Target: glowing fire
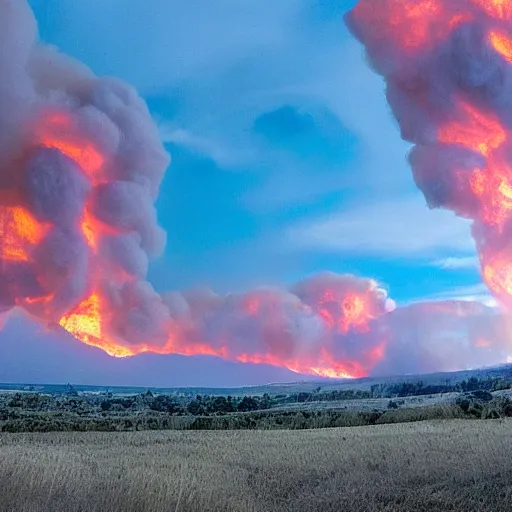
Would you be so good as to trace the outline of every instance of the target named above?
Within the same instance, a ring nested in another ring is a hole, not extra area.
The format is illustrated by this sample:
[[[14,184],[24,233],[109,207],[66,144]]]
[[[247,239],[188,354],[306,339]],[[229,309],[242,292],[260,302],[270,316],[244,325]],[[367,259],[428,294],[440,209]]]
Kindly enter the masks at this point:
[[[489,39],[492,45],[496,51],[505,57],[509,62],[512,62],[512,39],[503,34],[496,32],[491,32],[489,35]]]
[[[25,209],[21,207],[0,207],[0,252],[2,260],[15,261],[29,261],[29,252],[30,248],[38,244],[46,232],[46,228],[41,224]]]
[[[81,221],[81,225],[82,231],[90,248],[95,251],[97,248],[97,230],[98,222],[86,211],[83,215]]]
[[[367,351],[361,360],[351,360],[337,361],[327,349],[322,349],[321,353],[322,367],[314,367],[303,373],[311,373],[322,377],[335,378],[360,378],[368,375],[370,371],[384,356],[386,346],[386,342],[382,341],[371,349]]]
[[[52,113],[43,119],[41,123],[38,127],[38,137],[41,144],[47,147],[57,149],[65,155],[74,160],[87,175],[93,183],[99,182],[99,173],[104,163],[104,158],[92,142],[84,139],[74,122],[72,117],[64,113]]]
[[[90,338],[97,339],[101,339],[101,331],[100,300],[97,294],[93,294],[76,307],[74,311],[60,320],[60,325],[74,335],[83,341],[85,341]]]
[[[106,339],[102,332],[101,304],[99,295],[94,293],[77,306],[71,313],[62,317],[59,322],[60,326],[66,330],[79,340],[88,345],[100,348],[112,356],[117,357],[125,357],[134,355],[134,352],[118,344],[110,342]]]
[[[469,105],[459,100],[460,109],[462,113],[462,119],[447,124],[440,129],[438,136],[440,141],[445,143],[458,144],[476,150],[485,156],[489,156],[490,152],[500,147],[506,140],[506,132],[497,119],[489,115],[485,115]]]
[[[350,293],[345,296],[338,298],[332,290],[326,290],[322,297],[320,298],[318,306],[318,313],[330,329],[336,328],[342,333],[346,333],[351,329],[362,331],[367,331],[367,322],[371,319],[371,315],[368,310],[368,301],[364,294],[359,294],[354,292]]]
[[[364,19],[367,24],[372,26],[384,39],[395,41],[396,45],[406,52],[413,52],[423,49],[427,46],[431,46],[444,39],[459,25],[472,19],[470,13],[462,13],[454,11],[449,7],[449,3],[441,0],[385,0],[377,6],[374,1],[362,0],[354,7],[354,13],[357,18]]]
[[[343,379],[360,378],[368,375],[369,372],[383,356],[385,345],[384,343],[378,345],[375,349],[370,350],[366,357],[364,362],[346,359],[339,361],[326,349],[322,347],[319,359],[322,365],[309,365],[298,359],[283,359],[270,354],[242,354],[235,357],[236,361],[245,363],[260,364],[265,364],[277,366],[283,366],[297,373],[316,375],[320,377]]]
[[[484,10],[490,17],[502,20],[508,21],[512,20],[512,0],[472,0],[473,3]]]
[[[102,171],[105,161],[103,157],[94,144],[82,135],[72,116],[64,112],[52,112],[42,119],[37,130],[38,140],[41,145],[58,150],[76,162],[93,185],[102,181]],[[104,314],[101,295],[96,292],[86,298],[71,311],[60,319],[59,325],[85,344],[100,348],[113,357],[125,357],[150,350],[146,347],[128,348],[110,339],[102,327]],[[27,241],[36,244],[41,237],[42,231],[28,213],[17,207],[14,214],[16,228],[12,243],[4,244],[4,250],[20,259],[27,257],[20,242]],[[109,229],[93,216],[86,208],[83,212],[81,219],[81,230],[92,253],[96,253],[98,246],[98,236]],[[33,303],[48,300],[48,298],[29,298],[26,303]],[[101,278],[100,274],[92,278]]]

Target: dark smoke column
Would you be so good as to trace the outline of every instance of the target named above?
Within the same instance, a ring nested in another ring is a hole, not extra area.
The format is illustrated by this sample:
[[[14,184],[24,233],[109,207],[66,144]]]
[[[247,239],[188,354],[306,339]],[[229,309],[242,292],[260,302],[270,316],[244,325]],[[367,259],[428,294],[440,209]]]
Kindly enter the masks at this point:
[[[415,144],[409,158],[417,186],[421,189],[430,208],[443,208],[451,210],[457,215],[474,220],[472,230],[480,258],[483,278],[495,296],[508,307],[512,307],[512,28],[512,0],[362,0],[344,18],[353,35],[364,44],[370,64],[374,70],[385,78],[387,100],[400,126],[402,138]]]

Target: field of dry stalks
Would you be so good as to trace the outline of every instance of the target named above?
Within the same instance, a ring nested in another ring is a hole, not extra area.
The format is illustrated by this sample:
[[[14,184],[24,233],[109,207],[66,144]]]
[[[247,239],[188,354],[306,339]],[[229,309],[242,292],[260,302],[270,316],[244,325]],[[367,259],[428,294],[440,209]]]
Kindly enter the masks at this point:
[[[297,512],[382,511],[509,511],[512,503],[512,419],[487,421],[457,420],[303,431],[211,431],[189,432],[176,431],[105,433],[0,434],[0,512],[100,512],[110,511],[164,512],[290,511]]]

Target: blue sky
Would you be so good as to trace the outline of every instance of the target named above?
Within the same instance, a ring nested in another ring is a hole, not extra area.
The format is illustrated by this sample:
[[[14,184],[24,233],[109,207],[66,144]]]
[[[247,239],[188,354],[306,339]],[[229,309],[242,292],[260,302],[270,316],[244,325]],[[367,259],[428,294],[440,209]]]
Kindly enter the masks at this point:
[[[415,186],[405,158],[410,146],[403,142],[385,100],[383,82],[366,65],[361,46],[349,36],[341,17],[356,1],[282,0],[262,4],[261,0],[176,1],[172,0],[29,0],[38,18],[41,38],[88,64],[98,75],[115,75],[135,85],[146,99],[173,160],[157,201],[160,222],[169,234],[165,255],[151,264],[150,279],[159,291],[203,284],[222,292],[242,290],[261,283],[285,284],[322,270],[373,277],[384,283],[398,304],[423,298],[488,296],[480,279],[468,222],[444,211],[429,211]]]

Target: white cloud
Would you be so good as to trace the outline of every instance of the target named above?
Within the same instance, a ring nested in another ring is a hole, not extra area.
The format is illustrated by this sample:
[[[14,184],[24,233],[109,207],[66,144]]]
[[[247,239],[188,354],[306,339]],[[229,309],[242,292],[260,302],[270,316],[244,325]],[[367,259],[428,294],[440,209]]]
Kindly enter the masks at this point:
[[[474,243],[470,234],[469,221],[454,216],[451,212],[428,209],[422,196],[416,195],[378,203],[365,204],[312,221],[303,222],[290,228],[286,235],[288,244],[296,249],[385,256],[423,257],[436,254],[439,250],[468,253],[474,251]]]
[[[164,143],[172,143],[180,145],[201,155],[212,159],[219,166],[227,169],[246,164],[253,160],[253,152],[249,149],[239,149],[233,148],[227,145],[222,141],[218,141],[210,138],[197,135],[188,130],[174,127],[164,122],[160,122],[158,125],[160,136]]]
[[[483,283],[480,283],[472,285],[455,287],[451,289],[440,292],[433,295],[420,297],[409,302],[412,303],[433,302],[450,300],[457,301],[479,302],[490,307],[499,307],[497,300],[491,295],[487,286]]]
[[[438,267],[445,270],[457,270],[479,268],[479,260],[477,256],[463,256],[461,257],[449,257],[436,260],[432,262],[432,266]]]

